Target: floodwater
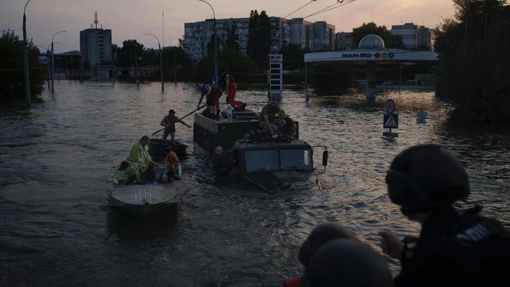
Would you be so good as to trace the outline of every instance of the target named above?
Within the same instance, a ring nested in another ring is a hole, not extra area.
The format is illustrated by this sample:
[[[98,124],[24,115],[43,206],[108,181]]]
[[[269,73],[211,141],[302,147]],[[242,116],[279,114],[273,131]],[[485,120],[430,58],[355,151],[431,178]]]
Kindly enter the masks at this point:
[[[181,125],[177,127],[177,138],[188,144],[189,158],[182,161],[185,186],[180,205],[164,216],[150,222],[140,222],[118,214],[109,208],[105,183],[110,170],[126,157],[132,144],[143,135],[149,135],[160,129],[159,123],[170,108],[181,116],[193,110],[198,103],[198,92],[190,86],[167,84],[165,93],[161,95],[159,83],[139,85],[84,82],[62,82],[56,84],[54,95],[45,91],[42,96],[45,101],[29,110],[5,111],[0,114],[0,262],[0,286],[281,286],[283,280],[299,275],[302,269],[296,256],[300,246],[314,226],[323,222],[338,222],[350,228],[363,240],[379,250],[377,231],[384,228],[401,234],[416,234],[418,226],[404,218],[386,196],[384,176],[391,160],[397,153],[413,144],[433,142],[444,145],[455,151],[466,165],[471,177],[472,197],[460,207],[481,203],[486,206],[484,213],[510,224],[510,148],[510,131],[483,128],[451,129],[443,127],[446,109],[431,93],[394,92],[380,97],[379,102],[391,98],[395,100],[400,119],[399,138],[382,138],[383,108],[355,107],[364,97],[312,98],[308,107],[304,104],[304,94],[299,91],[285,91],[283,106],[289,115],[300,122],[300,137],[315,145],[326,145],[331,153],[327,171],[322,177],[325,190],[271,195],[240,190],[218,183],[205,154],[192,144],[192,131]],[[249,103],[248,108],[259,111],[267,98],[265,91],[238,91],[238,98]],[[424,124],[416,121],[416,113],[420,108],[429,114]],[[388,259],[393,272],[399,272],[399,263]],[[194,120],[191,115],[184,120],[190,125]]]

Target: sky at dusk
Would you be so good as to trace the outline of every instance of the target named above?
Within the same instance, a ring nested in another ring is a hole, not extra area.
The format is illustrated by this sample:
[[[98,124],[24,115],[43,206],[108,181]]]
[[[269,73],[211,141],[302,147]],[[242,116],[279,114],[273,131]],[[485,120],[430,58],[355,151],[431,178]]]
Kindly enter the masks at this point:
[[[67,33],[61,33],[55,36],[55,53],[79,49],[79,31],[89,28],[93,24],[95,10],[98,14],[99,26],[112,30],[112,42],[120,46],[125,39],[136,39],[148,48],[157,48],[157,41],[154,37],[143,35],[147,33],[155,34],[165,46],[176,45],[184,33],[184,23],[202,21],[207,18],[212,18],[212,10],[208,5],[197,0],[37,0],[31,0],[27,7],[27,35],[44,51],[49,44],[54,33],[61,30],[67,30]],[[350,32],[354,28],[373,20],[377,25],[385,25],[390,30],[392,25],[411,22],[433,28],[444,19],[453,17],[454,9],[452,0],[357,0],[349,4],[305,19],[311,22],[318,21],[325,21],[336,26],[336,32]],[[306,4],[311,4],[286,18],[305,17],[317,11],[336,3],[336,0],[318,0],[314,2],[307,0],[207,0],[214,8],[217,19],[249,17],[250,10],[266,11],[269,16],[283,17]],[[0,0],[0,30],[21,29],[25,0]],[[15,34],[22,36],[22,30],[17,30]],[[163,35],[163,10],[164,12],[164,38]]]

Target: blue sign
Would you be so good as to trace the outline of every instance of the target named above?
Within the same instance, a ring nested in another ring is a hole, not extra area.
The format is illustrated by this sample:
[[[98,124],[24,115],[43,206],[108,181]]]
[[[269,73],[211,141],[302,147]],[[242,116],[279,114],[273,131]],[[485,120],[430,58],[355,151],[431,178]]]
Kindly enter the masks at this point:
[[[398,114],[386,114],[384,115],[383,124],[383,128],[395,129],[398,128]]]

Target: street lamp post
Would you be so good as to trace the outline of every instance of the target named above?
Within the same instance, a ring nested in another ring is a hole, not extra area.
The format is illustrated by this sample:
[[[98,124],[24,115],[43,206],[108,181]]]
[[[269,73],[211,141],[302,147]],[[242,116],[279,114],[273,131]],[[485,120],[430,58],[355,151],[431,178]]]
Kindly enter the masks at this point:
[[[163,68],[162,53],[161,44],[160,46],[159,38],[155,35],[154,34],[150,34],[146,33],[145,35],[149,35],[153,36],[157,39],[158,43],[159,50],[160,56],[160,66],[161,82],[162,92],[164,92],[164,81]]]
[[[50,52],[50,48],[51,44],[49,44],[47,48],[47,58],[48,74],[48,92],[51,88],[51,67]]]
[[[216,24],[215,13],[213,8],[211,5],[211,4],[204,0],[199,0],[197,1],[203,2],[210,6],[211,10],[212,8],[213,16],[213,35],[214,55],[214,81],[216,85],[218,84],[218,80],[217,78],[218,72],[217,53],[217,41],[216,28]]]
[[[68,32],[64,30],[63,31],[59,31],[54,34],[52,38],[51,47],[51,52],[52,56],[51,60],[52,64],[51,63],[52,68],[51,83],[51,91],[54,92],[54,75],[55,71],[54,66],[54,42],[53,42],[55,35],[59,34],[57,33]]]
[[[31,0],[28,0],[25,5],[24,9],[23,20],[23,43],[24,65],[24,73],[25,91],[26,105],[29,106],[31,105],[30,81],[29,76],[28,50],[27,45],[28,45],[27,41],[26,24],[26,8],[28,4]]]

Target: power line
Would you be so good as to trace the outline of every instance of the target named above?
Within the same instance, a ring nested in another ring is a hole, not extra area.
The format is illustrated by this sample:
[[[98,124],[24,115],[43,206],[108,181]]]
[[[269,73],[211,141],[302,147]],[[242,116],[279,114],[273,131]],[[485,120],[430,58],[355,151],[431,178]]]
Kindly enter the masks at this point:
[[[338,2],[334,4],[322,9],[307,16],[302,18],[307,18],[313,16],[329,11],[343,6],[354,2],[357,0],[347,0],[347,2],[344,2],[344,0],[339,0]],[[334,6],[336,7],[333,7]]]
[[[313,2],[318,1],[316,0],[311,0],[310,2],[302,6],[294,11],[283,17],[284,18],[289,17],[287,16],[291,15],[296,12],[300,10]]]

